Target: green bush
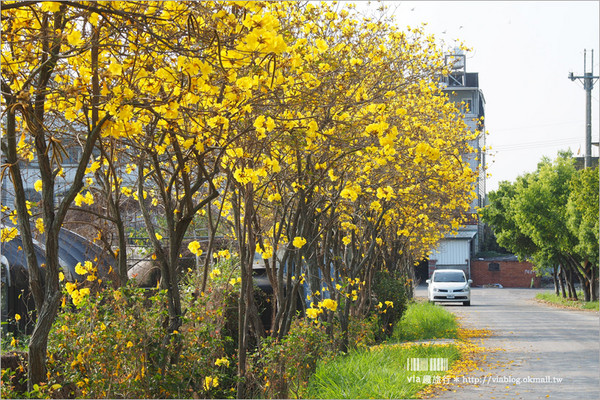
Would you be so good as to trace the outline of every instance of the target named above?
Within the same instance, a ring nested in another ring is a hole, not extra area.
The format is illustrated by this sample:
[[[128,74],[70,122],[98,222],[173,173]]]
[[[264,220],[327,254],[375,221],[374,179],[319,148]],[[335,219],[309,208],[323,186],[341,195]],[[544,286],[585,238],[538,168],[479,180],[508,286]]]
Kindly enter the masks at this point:
[[[65,293],[65,301],[49,339],[49,386],[60,385],[64,397],[107,398],[226,398],[234,396],[236,362],[229,349],[233,348],[230,338],[223,335],[228,307],[235,303],[234,286],[236,282],[228,282],[227,277],[215,274],[205,293],[198,293],[199,278],[191,273],[181,281],[182,307],[185,311],[181,328],[166,337],[165,323],[167,319],[165,291],[140,289],[130,286],[118,289],[107,288],[95,293],[75,294],[76,289],[71,285]],[[76,300],[76,308],[69,307],[67,300],[71,297]]]
[[[380,314],[379,323],[379,327],[376,337],[379,340],[384,340],[390,337],[394,330],[395,325],[401,319],[403,314],[406,309],[406,305],[409,299],[409,283],[405,277],[396,278],[391,272],[380,271],[375,274],[373,282],[373,292],[376,298],[375,306]]]
[[[251,360],[251,374],[256,394],[266,398],[290,398],[289,394],[293,394],[295,398],[302,398],[308,381],[315,369],[318,361],[329,358],[332,354],[333,344],[326,332],[325,326],[306,318],[302,319],[298,318],[293,321],[289,333],[281,341],[270,337],[264,340],[258,352],[254,354]]]
[[[20,351],[4,351],[6,348],[3,343],[1,381],[1,387],[0,398],[22,398],[24,393],[27,391],[27,385],[26,378],[27,372],[25,368],[27,360],[27,353]]]
[[[376,337],[381,325],[379,314],[374,313],[367,317],[353,316],[349,316],[349,332],[348,336],[349,342],[349,348],[355,349],[358,348],[365,348],[373,345],[377,343]],[[335,331],[340,337],[342,333],[340,327],[336,327]],[[340,349],[339,342],[341,339],[336,338],[337,348]]]
[[[456,337],[458,326],[455,316],[440,306],[430,303],[418,303],[416,302],[409,305],[400,322],[398,327],[394,332],[393,339],[397,341],[409,341],[442,338],[452,338]]]

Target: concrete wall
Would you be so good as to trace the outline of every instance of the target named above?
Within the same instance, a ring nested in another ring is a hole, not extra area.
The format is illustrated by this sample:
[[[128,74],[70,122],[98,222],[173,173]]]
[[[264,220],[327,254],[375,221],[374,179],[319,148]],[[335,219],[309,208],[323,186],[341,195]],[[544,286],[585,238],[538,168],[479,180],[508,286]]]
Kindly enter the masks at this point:
[[[530,288],[532,277],[534,280],[534,287],[539,288],[541,284],[541,278],[535,276],[533,269],[533,264],[526,262],[499,260],[472,260],[471,267],[471,278],[473,281],[473,286],[480,286],[499,283],[504,287],[525,288]],[[494,263],[498,264],[499,270],[490,270],[490,263]]]

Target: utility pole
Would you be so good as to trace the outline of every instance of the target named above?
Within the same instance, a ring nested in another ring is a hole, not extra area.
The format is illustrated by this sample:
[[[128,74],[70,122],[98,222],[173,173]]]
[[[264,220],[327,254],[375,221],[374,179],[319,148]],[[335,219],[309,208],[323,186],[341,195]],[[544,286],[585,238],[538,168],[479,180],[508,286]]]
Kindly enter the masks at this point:
[[[593,89],[594,81],[600,77],[598,76],[593,76],[593,48],[592,50],[591,57],[592,59],[590,72],[587,71],[586,58],[586,50],[584,50],[584,76],[574,76],[572,72],[569,75],[569,79],[573,80],[579,79],[583,81],[584,89],[586,92],[586,140],[584,166],[586,168],[591,168],[591,162],[592,132],[591,128],[592,120],[591,94]]]

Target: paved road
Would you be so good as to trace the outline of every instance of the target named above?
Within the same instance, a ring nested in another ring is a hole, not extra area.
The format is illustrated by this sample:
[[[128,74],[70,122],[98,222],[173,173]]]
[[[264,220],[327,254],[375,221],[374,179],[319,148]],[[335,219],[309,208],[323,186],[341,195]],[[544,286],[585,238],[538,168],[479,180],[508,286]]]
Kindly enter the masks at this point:
[[[504,348],[486,356],[489,363],[484,372],[477,371],[463,378],[464,383],[452,391],[440,394],[438,398],[451,400],[466,399],[570,399],[575,400],[600,399],[600,320],[597,312],[567,310],[539,304],[533,298],[542,289],[519,289],[473,288],[472,293],[472,307],[449,304],[443,305],[460,318],[463,326],[473,328],[487,328],[495,333],[482,342],[486,348]],[[426,297],[426,286],[417,288],[416,295]]]

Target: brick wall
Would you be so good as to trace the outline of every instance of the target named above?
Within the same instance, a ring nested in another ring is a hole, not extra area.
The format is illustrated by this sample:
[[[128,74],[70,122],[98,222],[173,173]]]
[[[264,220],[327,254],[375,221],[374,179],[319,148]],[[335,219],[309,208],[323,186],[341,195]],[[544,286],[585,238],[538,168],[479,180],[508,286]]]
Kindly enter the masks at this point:
[[[473,286],[480,286],[499,283],[504,287],[513,287],[530,288],[532,278],[534,278],[534,287],[539,288],[541,284],[541,278],[534,275],[533,268],[533,264],[526,262],[499,260],[472,260],[471,265],[471,278],[473,281]],[[499,270],[490,270],[490,263],[496,263],[491,268]]]

